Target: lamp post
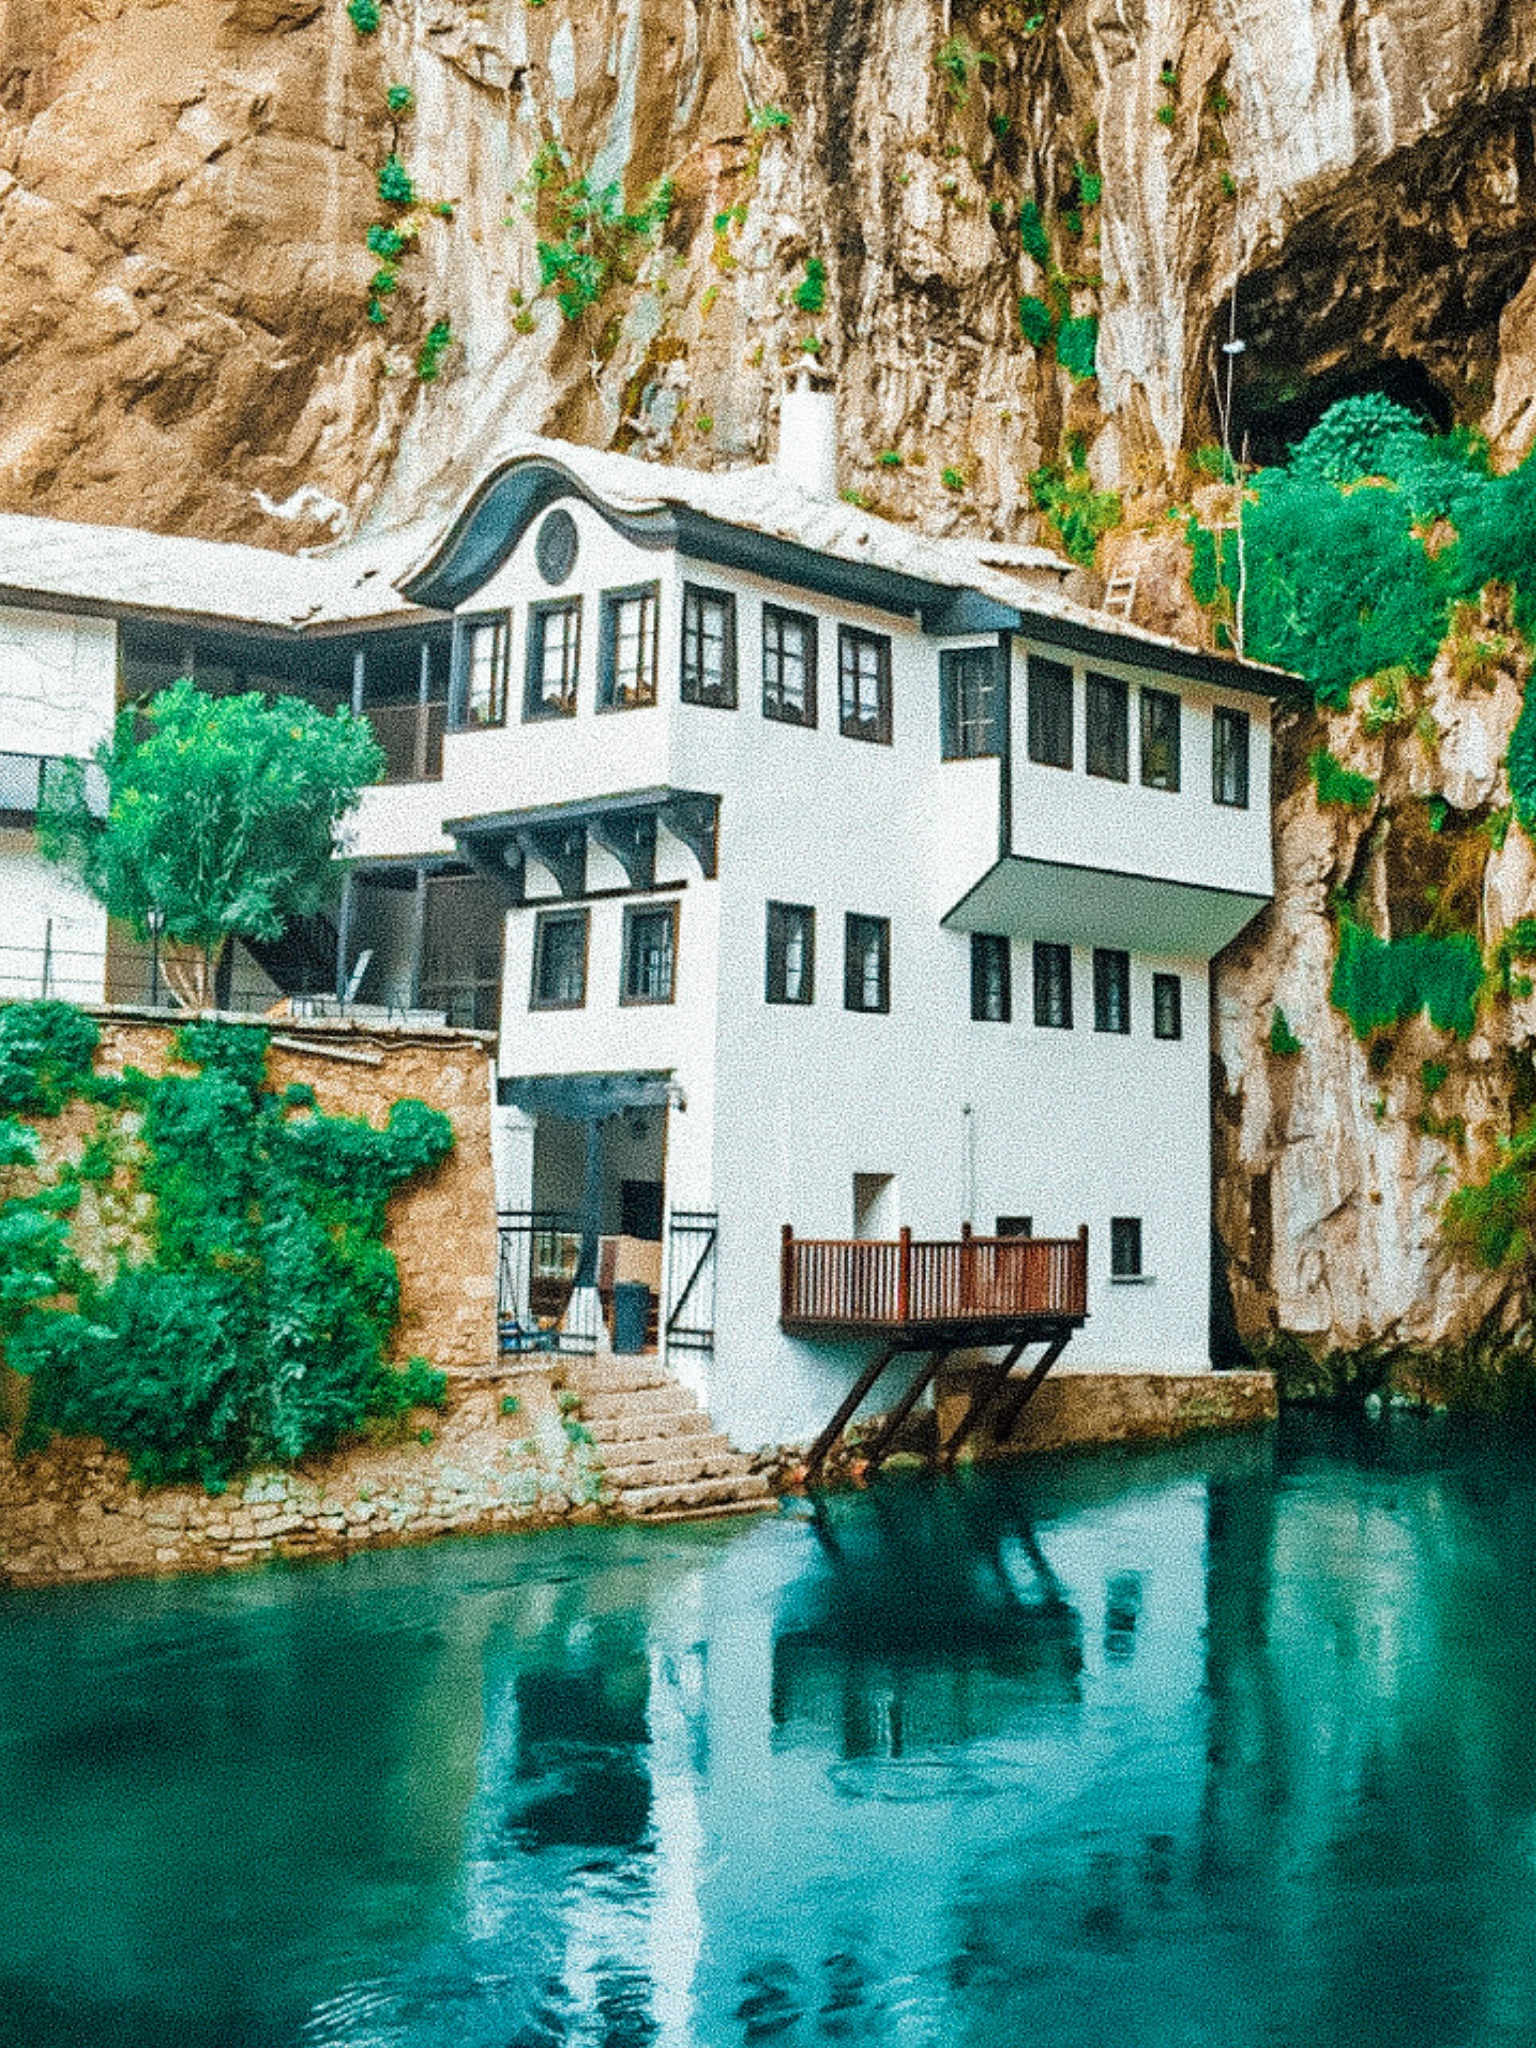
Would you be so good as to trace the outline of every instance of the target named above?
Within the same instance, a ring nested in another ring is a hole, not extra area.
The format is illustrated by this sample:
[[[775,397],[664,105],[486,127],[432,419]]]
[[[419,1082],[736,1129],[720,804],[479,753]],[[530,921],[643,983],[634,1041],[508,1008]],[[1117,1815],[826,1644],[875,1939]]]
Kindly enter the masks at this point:
[[[151,963],[149,1004],[152,1009],[159,1009],[159,951],[160,937],[165,921],[165,913],[158,907],[153,907],[146,913],[146,922],[151,938]]]

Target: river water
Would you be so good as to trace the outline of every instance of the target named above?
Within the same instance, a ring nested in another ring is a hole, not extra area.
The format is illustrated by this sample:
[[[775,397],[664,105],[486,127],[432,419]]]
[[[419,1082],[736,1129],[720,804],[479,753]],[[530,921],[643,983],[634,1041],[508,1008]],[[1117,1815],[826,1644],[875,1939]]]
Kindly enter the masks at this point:
[[[915,1477],[755,1522],[468,1541],[250,1576],[0,1596],[0,2044],[7,2048],[806,2048],[831,2042],[1041,2048],[1468,2048],[1536,2041],[1536,1457],[1401,1414],[1358,1426],[1307,1419],[1174,1452],[1081,1456],[938,1483]]]

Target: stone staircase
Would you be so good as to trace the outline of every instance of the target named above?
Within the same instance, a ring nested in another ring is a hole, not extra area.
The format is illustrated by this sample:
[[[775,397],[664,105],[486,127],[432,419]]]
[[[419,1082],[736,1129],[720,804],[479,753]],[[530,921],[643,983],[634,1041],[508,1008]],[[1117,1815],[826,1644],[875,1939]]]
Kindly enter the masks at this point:
[[[563,1360],[563,1378],[581,1402],[581,1419],[590,1431],[603,1462],[609,1503],[627,1517],[653,1522],[703,1519],[765,1510],[776,1504],[767,1482],[714,1426],[691,1392],[679,1384],[654,1357],[600,1357]]]

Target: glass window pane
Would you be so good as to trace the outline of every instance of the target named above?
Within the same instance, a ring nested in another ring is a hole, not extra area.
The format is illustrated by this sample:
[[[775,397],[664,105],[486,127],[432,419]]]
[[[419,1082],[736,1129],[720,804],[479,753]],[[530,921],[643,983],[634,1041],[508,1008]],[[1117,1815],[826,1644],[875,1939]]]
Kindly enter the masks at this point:
[[[1089,674],[1086,686],[1086,770],[1091,775],[1121,781],[1128,780],[1128,688],[1123,680]]]
[[[1158,973],[1153,978],[1154,1016],[1154,1034],[1159,1040],[1178,1040],[1182,1037],[1181,994],[1181,980],[1176,974]]]
[[[1095,1028],[1099,1032],[1127,1033],[1131,1030],[1130,1014],[1129,953],[1112,949],[1095,949],[1093,957],[1094,972]]]
[[[994,647],[943,651],[940,663],[941,699],[941,754],[944,759],[991,757],[1000,751],[1000,656]]]
[[[1006,936],[976,933],[971,938],[971,1016],[976,1021],[1007,1022],[1011,1017],[1010,958],[1010,942]]]
[[[1141,780],[1144,786],[1177,792],[1180,786],[1181,718],[1180,700],[1175,694],[1143,687],[1140,693],[1141,719]]]
[[[1111,1219],[1111,1276],[1119,1278],[1136,1278],[1142,1275],[1141,1218],[1117,1217]]]
[[[768,1002],[807,1004],[814,999],[814,911],[811,907],[770,902],[767,907],[767,955],[765,992]]]
[[[671,1002],[673,994],[674,958],[674,911],[670,905],[647,909],[632,909],[626,912],[622,997],[627,1002]]]
[[[1213,795],[1216,803],[1245,809],[1249,801],[1249,719],[1246,713],[1218,706],[1214,714]]]
[[[1069,666],[1031,655],[1028,666],[1027,715],[1027,744],[1030,761],[1070,769],[1073,763],[1073,674]]]
[[[814,726],[816,722],[816,628],[814,618],[765,605],[763,609],[763,715],[785,722]]]
[[[1071,1029],[1073,1020],[1072,1011],[1071,962],[1070,948],[1064,944],[1037,941],[1033,947],[1034,1021],[1037,1026]]]

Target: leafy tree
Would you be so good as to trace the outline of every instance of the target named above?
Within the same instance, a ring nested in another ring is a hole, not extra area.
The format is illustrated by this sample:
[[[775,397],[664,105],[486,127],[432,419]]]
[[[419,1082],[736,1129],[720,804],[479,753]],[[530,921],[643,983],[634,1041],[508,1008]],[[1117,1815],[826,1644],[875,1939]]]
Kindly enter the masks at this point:
[[[39,842],[45,856],[71,868],[111,915],[127,920],[142,939],[157,914],[165,937],[200,949],[208,988],[216,958],[231,935],[276,939],[290,921],[321,909],[335,888],[334,845],[338,823],[355,805],[360,789],[383,773],[383,755],[366,722],[343,708],[329,716],[297,698],[266,699],[258,693],[216,699],[182,678],[138,708],[126,709],[94,759],[106,778],[110,797],[104,819],[87,805],[84,764],[64,779],[39,819]]]

